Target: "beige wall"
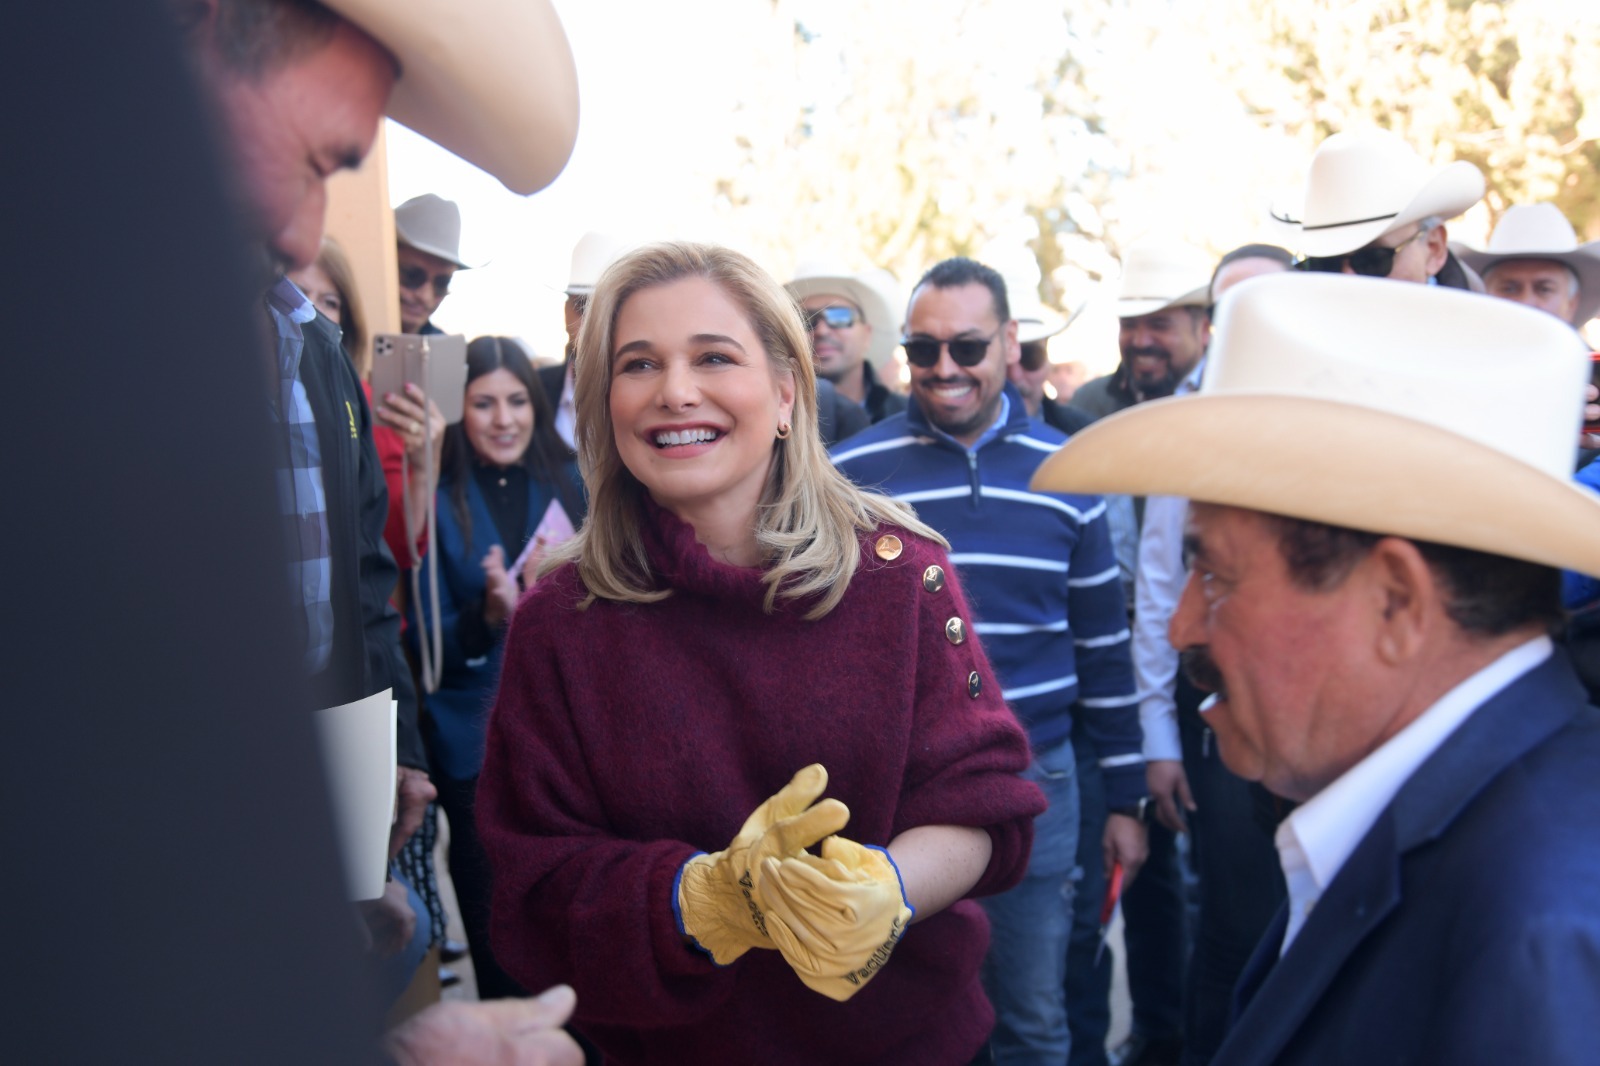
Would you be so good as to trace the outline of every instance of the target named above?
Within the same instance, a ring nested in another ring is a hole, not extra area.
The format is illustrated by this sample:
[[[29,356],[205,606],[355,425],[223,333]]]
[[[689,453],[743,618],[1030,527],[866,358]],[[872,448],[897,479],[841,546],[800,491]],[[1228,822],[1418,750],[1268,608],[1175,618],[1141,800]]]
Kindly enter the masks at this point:
[[[327,233],[338,242],[350,259],[367,321],[367,335],[400,332],[395,231],[387,181],[385,132],[381,126],[372,150],[360,170],[341,173],[328,181]]]

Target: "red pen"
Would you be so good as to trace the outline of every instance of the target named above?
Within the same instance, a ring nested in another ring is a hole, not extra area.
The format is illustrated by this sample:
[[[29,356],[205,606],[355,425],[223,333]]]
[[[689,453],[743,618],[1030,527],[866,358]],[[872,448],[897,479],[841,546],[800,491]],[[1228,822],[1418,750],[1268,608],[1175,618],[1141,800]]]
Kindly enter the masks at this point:
[[[1124,872],[1121,862],[1114,862],[1108,876],[1106,891],[1102,905],[1099,920],[1099,933],[1097,946],[1092,965],[1098,966],[1107,944],[1111,924],[1120,906]]]

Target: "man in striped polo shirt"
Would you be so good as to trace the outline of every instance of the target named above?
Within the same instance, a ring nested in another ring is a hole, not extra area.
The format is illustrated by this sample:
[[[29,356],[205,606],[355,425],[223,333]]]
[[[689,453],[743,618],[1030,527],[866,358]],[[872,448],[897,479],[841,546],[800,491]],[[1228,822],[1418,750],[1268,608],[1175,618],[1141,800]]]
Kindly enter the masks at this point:
[[[1020,395],[1007,381],[1007,368],[1021,357],[1004,281],[995,270],[967,258],[941,261],[919,281],[909,304],[904,345],[911,368],[911,406],[837,447],[834,460],[851,478],[915,505],[921,517],[945,535],[978,620],[976,627],[1011,705],[1030,734],[1035,759],[1027,774],[1045,791],[1051,808],[1037,819],[1029,874],[1011,891],[984,901],[994,932],[984,981],[998,1014],[993,1044],[997,1064],[1064,1063],[1070,1046],[1063,989],[1078,832],[1078,796],[1072,743],[1072,708],[1077,705],[1105,775],[1110,813],[1103,836],[1108,864],[1119,861],[1130,877],[1144,860],[1144,765],[1129,651],[1128,618],[1101,497],[1033,492],[1027,487],[1035,470],[1067,437],[1029,415]]]

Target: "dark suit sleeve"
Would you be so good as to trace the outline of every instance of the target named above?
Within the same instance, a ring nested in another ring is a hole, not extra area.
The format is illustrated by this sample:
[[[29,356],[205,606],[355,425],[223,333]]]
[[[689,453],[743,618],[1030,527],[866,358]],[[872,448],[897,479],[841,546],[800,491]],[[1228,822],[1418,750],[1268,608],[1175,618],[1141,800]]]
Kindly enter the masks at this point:
[[[361,423],[360,440],[361,449],[357,487],[360,503],[360,549],[359,570],[361,614],[370,687],[373,692],[392,687],[397,706],[397,749],[399,765],[427,770],[427,762],[421,738],[416,694],[409,666],[403,654],[400,637],[400,618],[391,601],[400,573],[384,537],[389,511],[387,487],[373,437],[373,419],[358,378],[347,360],[341,360],[342,383],[359,406]]]
[[[1475,948],[1473,964],[1450,977],[1457,990],[1440,1012],[1442,1022],[1430,1061],[1445,1063],[1573,1063],[1594,1061],[1596,1045],[1594,1006],[1600,1002],[1600,928],[1591,909],[1576,901],[1594,885],[1572,884],[1573,905],[1497,929]]]

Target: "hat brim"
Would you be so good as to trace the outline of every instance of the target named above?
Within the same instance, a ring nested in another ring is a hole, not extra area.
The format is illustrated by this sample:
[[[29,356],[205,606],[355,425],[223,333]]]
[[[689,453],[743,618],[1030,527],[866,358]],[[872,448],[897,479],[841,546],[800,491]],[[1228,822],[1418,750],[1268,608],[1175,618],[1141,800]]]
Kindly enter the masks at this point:
[[[1117,318],[1131,318],[1140,317],[1171,308],[1182,307],[1209,307],[1211,303],[1209,284],[1171,299],[1127,297],[1120,297],[1115,301],[1114,310]]]
[[[794,280],[784,286],[797,303],[805,298],[818,295],[835,295],[845,297],[858,306],[873,330],[866,357],[875,367],[881,369],[891,360],[893,352],[899,341],[897,322],[886,299],[871,286],[854,277],[818,275]]]
[[[1350,404],[1289,395],[1237,394],[1176,397],[1148,402],[1108,417],[1077,433],[1038,468],[1031,482],[1035,491],[1168,495],[1462,547],[1600,576],[1600,496],[1463,436],[1411,419]]]
[[[1351,253],[1367,245],[1387,233],[1430,217],[1448,220],[1464,213],[1482,198],[1485,187],[1482,173],[1472,163],[1457,161],[1445,166],[1433,176],[1403,209],[1391,216],[1346,221],[1330,220],[1300,220],[1292,243],[1304,255],[1310,257],[1329,257]]]
[[[1510,253],[1482,251],[1452,241],[1452,250],[1461,261],[1473,269],[1480,277],[1484,277],[1489,269],[1500,263],[1515,260],[1553,261],[1563,264],[1578,276],[1579,290],[1574,324],[1581,326],[1600,313],[1600,242],[1592,242],[1570,252],[1542,252],[1534,251]]]
[[[472,265],[461,261],[459,257],[451,253],[448,249],[425,242],[412,239],[400,232],[397,226],[396,237],[398,242],[416,250],[432,256],[455,266],[461,270],[468,270],[473,269]]]
[[[549,0],[482,0],[465,6],[457,0],[326,0],[329,7],[384,45],[399,62],[401,74],[388,103],[388,116],[498,178],[509,190],[526,196],[545,187],[558,176],[572,153],[578,131],[578,85],[574,61],[557,13]]]

